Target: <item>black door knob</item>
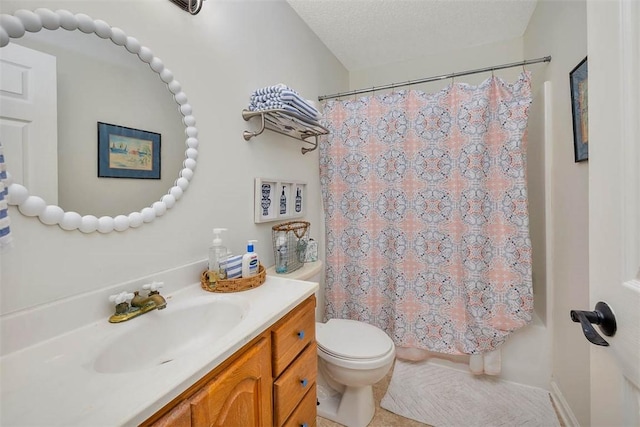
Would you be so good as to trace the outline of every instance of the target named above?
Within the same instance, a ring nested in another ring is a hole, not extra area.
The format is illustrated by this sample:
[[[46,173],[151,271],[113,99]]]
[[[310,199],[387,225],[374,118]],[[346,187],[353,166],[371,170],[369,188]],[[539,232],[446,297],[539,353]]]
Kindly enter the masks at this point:
[[[571,310],[570,314],[573,322],[580,322],[584,335],[592,344],[603,346],[609,346],[608,342],[599,335],[592,324],[598,325],[601,332],[607,336],[612,336],[616,333],[617,325],[614,314],[607,303],[601,301],[597,303],[594,311],[589,311]]]

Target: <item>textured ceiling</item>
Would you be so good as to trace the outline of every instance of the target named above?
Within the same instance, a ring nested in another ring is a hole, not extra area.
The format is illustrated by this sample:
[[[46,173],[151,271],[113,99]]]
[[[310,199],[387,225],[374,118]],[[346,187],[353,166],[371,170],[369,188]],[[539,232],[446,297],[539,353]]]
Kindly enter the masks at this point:
[[[537,0],[287,0],[292,7],[349,71],[359,70],[417,58],[432,54],[517,38],[523,35],[536,5]]]

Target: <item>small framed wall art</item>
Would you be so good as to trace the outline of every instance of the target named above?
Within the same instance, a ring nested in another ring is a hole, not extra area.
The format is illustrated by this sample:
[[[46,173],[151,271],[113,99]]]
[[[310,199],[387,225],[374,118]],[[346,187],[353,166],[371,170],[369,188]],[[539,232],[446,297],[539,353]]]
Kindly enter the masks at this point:
[[[110,124],[98,122],[98,177],[148,179],[161,179],[161,163],[160,159],[161,135],[157,133]]]
[[[575,162],[588,161],[588,75],[587,58],[585,57],[570,73],[570,83],[572,111],[574,142],[574,158]]]
[[[260,223],[285,219],[302,217],[305,213],[306,203],[306,183],[298,181],[269,179],[263,178],[255,178],[255,195],[254,206],[255,210],[254,219],[254,223]]]

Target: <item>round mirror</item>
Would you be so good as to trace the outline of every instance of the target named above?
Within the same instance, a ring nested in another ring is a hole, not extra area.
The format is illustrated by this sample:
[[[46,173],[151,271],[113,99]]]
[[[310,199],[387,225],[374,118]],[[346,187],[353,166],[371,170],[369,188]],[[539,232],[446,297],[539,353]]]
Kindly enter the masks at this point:
[[[9,203],[17,206],[21,213],[28,216],[36,216],[45,224],[57,224],[65,230],[79,229],[82,233],[120,231],[152,221],[173,206],[187,188],[192,177],[196,164],[198,142],[195,121],[186,97],[179,84],[160,60],[134,38],[100,20],[62,10],[37,9],[36,11],[20,10],[11,15],[0,15],[0,46],[3,56],[17,43],[11,43],[11,39],[18,39],[25,44],[26,35],[48,39],[68,34],[64,31],[44,34],[48,30],[67,30],[91,38],[91,43],[105,39],[108,50],[100,51],[93,45],[93,57],[83,63],[75,59],[71,67],[64,67],[58,78],[58,85],[72,86],[75,92],[66,90],[62,96],[73,98],[92,97],[97,112],[75,111],[68,120],[75,121],[73,130],[59,128],[60,146],[48,141],[35,141],[30,145],[37,146],[37,155],[46,157],[47,145],[52,145],[59,156],[59,176],[66,190],[48,192],[36,185],[28,190],[21,182],[9,182]],[[157,201],[148,201],[148,206],[137,212],[102,214],[101,201],[106,209],[115,204],[109,197],[127,198],[127,190],[139,204],[145,203],[142,195],[153,194],[151,188],[160,186],[157,194],[163,194],[162,187],[167,188],[167,182],[160,182],[160,165],[165,165],[161,174],[169,179],[169,191]],[[106,80],[118,81],[118,90],[104,89],[93,96],[89,86],[82,88],[79,81],[68,76],[67,70],[72,67],[85,69],[93,64],[96,76],[91,82],[93,86],[103,86]],[[157,110],[163,100],[140,96],[153,84],[168,88],[179,108],[172,107],[170,113]],[[165,126],[172,114],[182,130],[176,135],[174,130]],[[82,200],[95,193],[99,198],[90,204],[89,212],[83,210]],[[122,58],[135,57],[134,63],[124,64],[124,71],[111,71],[118,62],[125,62]],[[144,116],[163,117],[158,125],[149,125]],[[75,40],[61,43],[67,47],[77,48],[84,42]],[[178,150],[175,166],[167,162],[172,150]],[[13,166],[3,139],[9,175]],[[148,76],[138,77],[151,69],[150,76],[160,77],[151,83],[146,82]],[[169,178],[174,166],[181,169],[176,180]],[[31,85],[16,78],[18,87]],[[77,155],[83,151],[89,151],[85,159]],[[39,171],[48,169],[45,164],[37,167]],[[186,153],[182,143],[186,133]],[[129,77],[118,80],[118,73]],[[31,160],[22,163],[38,164],[36,160]],[[134,107],[130,111],[117,105]],[[70,115],[66,108],[60,115]],[[27,176],[30,171],[18,171]],[[101,107],[102,98],[106,107]],[[2,74],[12,77],[10,72]]]

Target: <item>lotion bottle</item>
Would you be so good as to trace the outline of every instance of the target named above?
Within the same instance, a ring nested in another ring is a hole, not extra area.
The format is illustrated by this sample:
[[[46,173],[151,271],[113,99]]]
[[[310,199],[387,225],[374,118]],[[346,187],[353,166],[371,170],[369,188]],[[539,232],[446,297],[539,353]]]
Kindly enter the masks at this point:
[[[250,277],[255,275],[258,273],[259,265],[259,259],[258,255],[254,250],[254,244],[258,240],[249,240],[247,247],[247,253],[244,254],[242,260],[242,277]]]

